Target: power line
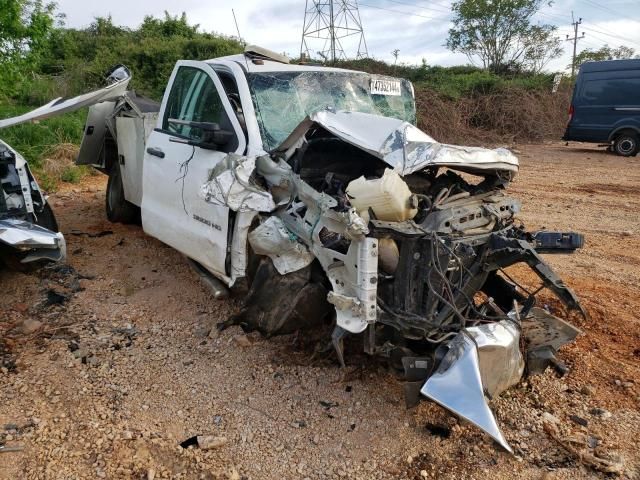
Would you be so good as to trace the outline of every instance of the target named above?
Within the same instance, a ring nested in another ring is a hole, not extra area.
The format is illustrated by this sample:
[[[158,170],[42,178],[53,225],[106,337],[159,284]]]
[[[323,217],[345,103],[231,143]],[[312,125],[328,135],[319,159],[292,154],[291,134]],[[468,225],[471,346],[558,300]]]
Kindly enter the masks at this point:
[[[617,12],[611,9],[592,0],[582,0],[585,2],[589,5],[593,7],[597,8],[608,13],[613,14],[617,16],[619,16],[623,13]]]
[[[390,2],[401,5],[405,5],[422,10],[429,10],[441,13],[451,13],[450,9],[446,8],[436,9],[431,7],[427,7],[414,4],[398,0],[386,0]]]
[[[404,15],[418,17],[427,19],[432,20],[437,19],[443,17],[431,17],[415,13],[406,12],[404,11],[391,9],[363,3],[359,2],[359,6],[363,7],[376,9]]]
[[[638,45],[638,44],[635,40],[625,37],[595,29],[591,27],[584,27],[587,31],[599,33],[607,36],[632,43]]]

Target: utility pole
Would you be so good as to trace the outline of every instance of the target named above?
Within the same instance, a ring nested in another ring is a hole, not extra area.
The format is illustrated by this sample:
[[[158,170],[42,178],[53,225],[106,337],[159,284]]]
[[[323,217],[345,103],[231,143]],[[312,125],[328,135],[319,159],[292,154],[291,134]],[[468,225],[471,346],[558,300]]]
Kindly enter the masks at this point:
[[[399,54],[400,50],[399,49],[395,49],[390,53],[393,55],[394,59],[394,75],[395,73],[397,61]]]
[[[576,56],[577,44],[578,40],[585,38],[585,34],[583,31],[581,36],[578,36],[578,28],[582,23],[582,18],[580,18],[576,22],[573,16],[573,11],[572,13],[572,25],[574,29],[574,35],[572,39],[568,34],[565,41],[573,41],[572,71],[571,75],[573,79],[575,74],[576,60]]]

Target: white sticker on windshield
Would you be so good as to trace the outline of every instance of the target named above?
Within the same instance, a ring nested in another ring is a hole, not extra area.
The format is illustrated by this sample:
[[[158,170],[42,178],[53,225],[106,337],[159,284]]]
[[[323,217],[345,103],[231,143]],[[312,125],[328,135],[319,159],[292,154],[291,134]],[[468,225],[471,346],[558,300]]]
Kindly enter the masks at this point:
[[[378,95],[401,96],[401,82],[398,80],[394,80],[375,78],[371,78],[371,94]]]

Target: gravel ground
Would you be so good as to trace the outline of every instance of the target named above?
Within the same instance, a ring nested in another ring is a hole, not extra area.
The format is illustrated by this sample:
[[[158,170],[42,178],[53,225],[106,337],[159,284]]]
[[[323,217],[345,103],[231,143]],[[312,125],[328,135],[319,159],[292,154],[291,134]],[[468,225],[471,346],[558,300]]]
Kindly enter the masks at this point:
[[[517,146],[523,167],[510,192],[523,200],[522,220],[531,228],[572,229],[587,234],[587,246],[575,255],[549,256],[548,260],[583,300],[591,319],[574,321],[586,333],[560,353],[571,370],[562,379],[552,372],[528,379],[491,404],[515,456],[504,453],[476,429],[455,419],[436,405],[424,402],[413,410],[405,410],[402,385],[382,361],[365,357],[354,344],[347,347],[347,368],[341,371],[333,358],[314,355],[314,342],[300,335],[268,339],[243,334],[236,326],[220,333],[213,327],[237,308],[237,299],[215,302],[179,253],[146,236],[139,227],[108,224],[103,208],[106,179],[96,175],[51,197],[68,244],[69,266],[49,268],[30,274],[0,271],[0,365],[0,444],[20,451],[0,451],[0,479],[183,478],[275,479],[508,478],[554,479],[599,478],[607,475],[593,467],[592,455],[622,466],[621,478],[640,478],[640,456],[637,438],[640,434],[640,332],[637,313],[640,309],[640,159],[622,159],[588,146],[555,144]],[[207,450],[179,446],[195,435],[214,436],[217,447]],[[568,452],[556,439],[572,440],[583,455]],[[524,268],[512,272],[532,286],[536,279]],[[552,308],[559,308],[551,297],[544,298]]]

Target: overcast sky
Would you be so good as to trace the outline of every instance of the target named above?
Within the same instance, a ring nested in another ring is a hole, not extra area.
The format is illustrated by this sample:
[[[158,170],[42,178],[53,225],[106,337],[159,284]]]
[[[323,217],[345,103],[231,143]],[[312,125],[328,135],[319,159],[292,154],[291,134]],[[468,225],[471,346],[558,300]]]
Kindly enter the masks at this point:
[[[145,15],[163,16],[165,10],[172,14],[186,13],[190,23],[200,25],[203,30],[230,35],[237,35],[231,8],[235,10],[242,36],[247,42],[294,55],[299,55],[305,5],[305,0],[236,0],[232,2],[189,0],[176,1],[172,0],[111,0],[107,2],[88,2],[84,0],[57,0],[61,12],[66,14],[66,25],[72,27],[84,27],[90,24],[94,17],[111,15],[116,24],[134,27],[140,24]],[[400,49],[398,61],[411,64],[420,63],[423,58],[431,65],[453,65],[470,63],[464,55],[450,53],[444,46],[451,18],[450,7],[452,0],[417,1],[413,0],[362,0],[359,4],[369,55],[379,59],[393,61],[391,50]],[[558,35],[563,39],[569,34],[573,35],[571,14],[584,19],[579,31],[586,37],[578,42],[578,51],[585,48],[597,49],[605,44],[612,46],[627,45],[640,53],[640,0],[558,0],[551,6],[545,6],[535,18],[538,22],[558,25]],[[552,70],[563,70],[569,62],[572,48],[572,42],[563,42],[566,49],[564,57],[551,63],[548,68]],[[347,55],[355,56],[357,46],[345,41],[344,45]]]

